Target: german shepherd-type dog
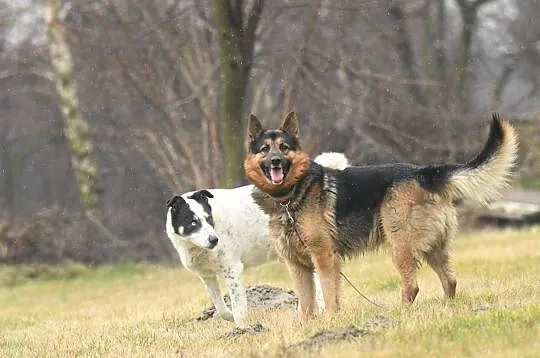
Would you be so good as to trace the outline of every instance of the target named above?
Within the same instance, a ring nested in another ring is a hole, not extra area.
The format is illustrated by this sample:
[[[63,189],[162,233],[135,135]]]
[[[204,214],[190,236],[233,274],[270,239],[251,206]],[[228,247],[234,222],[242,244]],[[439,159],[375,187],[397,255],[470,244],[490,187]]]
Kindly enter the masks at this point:
[[[450,264],[448,247],[457,230],[456,202],[464,198],[484,204],[498,196],[501,189],[508,185],[517,154],[517,137],[511,123],[494,113],[488,139],[483,149],[474,159],[464,164],[446,164],[419,166],[411,164],[391,164],[367,166],[354,166],[339,170],[325,168],[311,161],[307,153],[302,151],[299,141],[299,120],[293,111],[285,118],[280,129],[265,130],[255,115],[250,115],[248,129],[248,152],[244,165],[247,177],[258,189],[253,191],[254,200],[270,217],[270,231],[277,250],[286,263],[299,298],[301,311],[304,317],[312,315],[314,310],[314,297],[313,270],[319,272],[326,308],[330,313],[339,310],[340,259],[353,257],[386,242],[391,249],[393,261],[402,279],[402,302],[412,304],[419,290],[415,272],[423,260],[437,273],[447,297],[455,297],[456,279]]]

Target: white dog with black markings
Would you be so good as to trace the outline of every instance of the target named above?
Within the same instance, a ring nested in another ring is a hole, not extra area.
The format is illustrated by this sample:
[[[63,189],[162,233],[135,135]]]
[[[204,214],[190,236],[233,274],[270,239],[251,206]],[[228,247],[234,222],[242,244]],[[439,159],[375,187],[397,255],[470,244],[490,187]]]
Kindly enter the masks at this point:
[[[166,233],[178,253],[184,267],[198,276],[206,287],[220,317],[234,322],[242,328],[247,311],[247,302],[246,293],[243,283],[243,269],[278,259],[269,236],[268,216],[262,212],[254,202],[251,195],[254,186],[248,185],[232,189],[213,189],[196,191],[173,197],[167,201]],[[330,152],[321,154],[315,158],[316,162],[324,166],[340,170],[350,165],[343,154]],[[223,300],[218,282],[218,274],[224,278],[231,298],[232,313]],[[325,309],[318,277],[315,278],[316,285],[317,303],[319,310]]]

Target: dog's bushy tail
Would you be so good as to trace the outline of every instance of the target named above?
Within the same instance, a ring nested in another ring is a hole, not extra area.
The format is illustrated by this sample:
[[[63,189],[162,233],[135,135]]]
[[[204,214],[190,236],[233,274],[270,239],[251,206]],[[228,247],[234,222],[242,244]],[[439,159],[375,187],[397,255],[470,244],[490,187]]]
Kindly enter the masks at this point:
[[[512,125],[498,114],[494,112],[488,139],[482,151],[472,160],[466,164],[454,165],[447,173],[445,183],[441,188],[440,193],[451,200],[462,199],[468,199],[478,203],[485,204],[494,199],[500,196],[501,190],[508,186],[517,158],[518,140],[517,135]]]
[[[343,153],[333,152],[323,152],[313,159],[315,162],[324,167],[333,169],[342,170],[350,166],[349,162],[347,158]]]

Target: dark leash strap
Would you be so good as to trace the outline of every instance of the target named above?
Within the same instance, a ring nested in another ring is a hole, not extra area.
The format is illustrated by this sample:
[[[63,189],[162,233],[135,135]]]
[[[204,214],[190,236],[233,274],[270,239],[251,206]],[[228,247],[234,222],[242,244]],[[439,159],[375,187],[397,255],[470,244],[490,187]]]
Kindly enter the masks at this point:
[[[290,198],[284,202],[280,202],[280,206],[284,207],[285,211],[292,226],[298,238],[304,247],[307,249],[307,245],[300,232],[296,223],[289,210]],[[359,295],[363,298],[368,302],[377,307],[383,309],[388,310],[386,307],[373,301],[359,290],[341,270],[340,275],[357,293]]]

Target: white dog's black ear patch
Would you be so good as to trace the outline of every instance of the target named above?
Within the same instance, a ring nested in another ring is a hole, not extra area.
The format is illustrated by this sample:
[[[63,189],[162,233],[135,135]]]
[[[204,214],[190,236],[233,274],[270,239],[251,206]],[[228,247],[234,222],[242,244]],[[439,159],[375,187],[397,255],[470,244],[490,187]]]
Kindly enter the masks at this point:
[[[194,200],[202,206],[207,216],[207,220],[213,227],[214,223],[213,222],[212,209],[208,200],[208,198],[213,198],[214,196],[207,190],[201,190],[195,192],[187,198]]]
[[[168,211],[170,214],[170,222],[175,233],[179,235],[189,235],[199,230],[201,226],[201,222],[192,209],[189,202],[181,196],[176,195],[167,201]]]
[[[202,198],[200,199],[209,198],[214,198],[214,197],[208,190],[205,189],[197,191],[190,196],[190,198],[197,200],[197,198]]]
[[[174,195],[174,196],[169,199],[168,199],[166,203],[167,207],[172,207],[174,205],[180,200],[184,201],[184,200],[181,196],[177,195]]]
[[[207,213],[207,214],[211,214],[211,206],[209,205],[208,198],[213,198],[213,196],[209,191],[205,190],[201,190],[195,192],[187,198],[197,201],[204,209]]]
[[[213,194],[212,194],[207,190],[201,190],[200,192],[208,198],[214,198]]]

